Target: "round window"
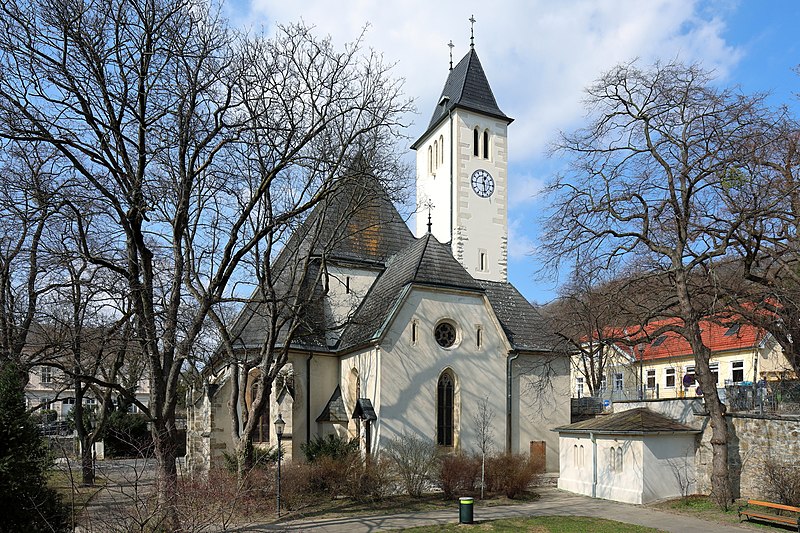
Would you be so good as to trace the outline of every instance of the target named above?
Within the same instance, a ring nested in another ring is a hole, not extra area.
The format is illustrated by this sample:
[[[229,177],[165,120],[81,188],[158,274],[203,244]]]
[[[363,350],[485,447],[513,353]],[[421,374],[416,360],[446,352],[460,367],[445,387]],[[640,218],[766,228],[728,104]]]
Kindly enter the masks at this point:
[[[445,348],[448,348],[454,345],[456,341],[456,330],[454,326],[447,322],[442,322],[436,326],[434,333],[436,341],[439,345]]]

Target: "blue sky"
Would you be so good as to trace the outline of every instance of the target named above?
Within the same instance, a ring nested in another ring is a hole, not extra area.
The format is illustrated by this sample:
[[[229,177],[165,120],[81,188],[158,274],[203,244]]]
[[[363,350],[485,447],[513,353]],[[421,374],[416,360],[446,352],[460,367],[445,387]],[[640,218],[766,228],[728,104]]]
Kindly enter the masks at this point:
[[[547,146],[562,132],[579,127],[583,116],[581,101],[583,88],[615,64],[637,58],[646,64],[656,59],[697,61],[716,73],[719,84],[740,86],[744,92],[770,92],[770,103],[799,109],[800,76],[792,71],[800,62],[800,38],[796,37],[800,14],[800,0],[561,0],[431,1],[427,0],[392,1],[350,0],[344,3],[319,0],[237,0],[226,5],[227,14],[235,25],[271,33],[277,24],[303,21],[340,44],[354,40],[368,23],[365,42],[394,64],[394,75],[405,80],[405,94],[415,100],[418,114],[409,118],[405,148],[423,132],[447,75],[449,52],[446,44],[453,39],[455,62],[467,52],[469,44],[469,17],[474,14],[476,47],[500,108],[516,120],[509,128],[510,164],[509,277],[526,297],[542,304],[556,297],[557,281],[536,276],[539,266],[535,253],[543,200],[535,195],[560,167],[560,161],[546,157]]]

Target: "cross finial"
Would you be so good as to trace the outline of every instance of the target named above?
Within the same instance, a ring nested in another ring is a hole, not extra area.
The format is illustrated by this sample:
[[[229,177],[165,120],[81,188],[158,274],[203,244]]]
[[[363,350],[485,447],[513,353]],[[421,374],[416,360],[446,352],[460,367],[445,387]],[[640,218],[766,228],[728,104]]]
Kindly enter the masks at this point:
[[[428,211],[428,214],[427,231],[429,235],[432,231],[432,217],[431,213],[434,206],[431,200],[429,198],[424,205],[424,207],[426,207]]]
[[[476,20],[472,14],[469,20],[471,22],[470,37],[470,47],[474,49],[474,24]]]
[[[451,39],[447,46],[449,47],[450,60],[450,64],[449,69],[452,70],[453,68],[453,51],[454,45],[452,41]]]

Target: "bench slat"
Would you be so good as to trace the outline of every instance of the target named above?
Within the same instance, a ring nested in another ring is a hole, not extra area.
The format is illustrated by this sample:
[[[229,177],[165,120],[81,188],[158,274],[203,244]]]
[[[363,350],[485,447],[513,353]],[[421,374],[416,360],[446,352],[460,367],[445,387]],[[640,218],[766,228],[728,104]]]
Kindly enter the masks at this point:
[[[755,505],[783,510],[788,511],[796,512],[800,513],[800,507],[797,507],[769,502],[754,500],[748,500],[748,505]]]
[[[775,515],[771,515],[755,513],[742,511],[741,515],[749,517],[780,522],[785,523],[791,525],[798,525],[798,519],[789,517],[783,517]]]

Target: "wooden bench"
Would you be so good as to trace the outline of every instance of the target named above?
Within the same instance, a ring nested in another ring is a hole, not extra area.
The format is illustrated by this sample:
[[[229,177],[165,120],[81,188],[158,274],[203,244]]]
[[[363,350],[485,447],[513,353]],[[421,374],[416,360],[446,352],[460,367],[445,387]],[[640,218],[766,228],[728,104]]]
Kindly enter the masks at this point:
[[[774,509],[778,511],[787,511],[796,513],[800,513],[800,507],[795,507],[787,505],[755,500],[748,500],[746,506],[740,506],[738,512],[740,522],[743,516],[749,520],[754,518],[759,520],[770,521],[797,527],[798,532],[800,532],[800,515],[795,517],[772,514],[759,510],[760,512],[749,510],[749,506],[753,505],[770,509]]]

